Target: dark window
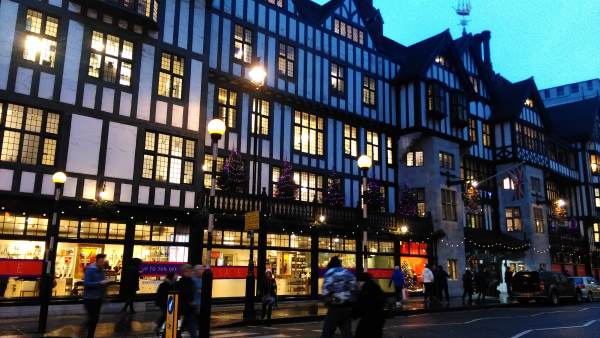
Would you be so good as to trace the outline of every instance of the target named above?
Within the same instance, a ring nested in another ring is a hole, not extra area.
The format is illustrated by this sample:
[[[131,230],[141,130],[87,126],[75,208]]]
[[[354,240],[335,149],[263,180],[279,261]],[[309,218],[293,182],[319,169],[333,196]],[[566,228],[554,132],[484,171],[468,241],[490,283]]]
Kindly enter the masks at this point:
[[[158,95],[165,97],[169,97],[178,99],[182,99],[184,69],[185,65],[184,58],[178,56],[163,52],[161,58],[161,66],[159,74],[158,91]]]
[[[234,58],[243,62],[248,63],[252,63],[253,47],[253,42],[252,31],[240,25],[236,24],[234,30]]]
[[[468,102],[466,97],[461,93],[457,91],[451,94],[451,110],[452,118],[455,123],[468,122]]]
[[[29,9],[26,16],[25,33],[23,46],[23,59],[48,67],[53,68],[55,63],[57,44],[57,38],[59,26],[59,21],[57,17],[47,16],[39,12]]]
[[[367,76],[364,76],[363,81],[363,103],[370,106],[374,106],[376,101],[376,83],[375,79],[372,78]]]
[[[345,93],[345,68],[335,63],[331,63],[330,67],[331,67],[330,71],[331,81],[331,89],[333,94],[340,96]]]
[[[542,193],[542,188],[541,179],[537,177],[532,176],[531,179],[531,189],[532,193],[538,195]]]
[[[47,166],[54,166],[55,162],[55,157],[58,139],[60,115],[35,108],[12,104],[0,103],[0,130],[2,133],[2,145],[0,155],[0,161],[15,162],[32,165],[36,165],[40,163]]]
[[[290,78],[294,78],[295,58],[295,50],[292,46],[282,43],[279,44],[278,67],[278,71],[280,75]]]
[[[226,124],[228,128],[236,128],[237,108],[237,92],[223,88],[219,88],[218,91],[217,109],[218,117],[223,120]]]
[[[539,207],[533,207],[533,216],[535,227],[536,232],[539,233],[544,233],[544,220],[543,209]]]
[[[427,110],[428,112],[438,116],[444,116],[447,114],[446,103],[446,91],[440,83],[432,82],[427,85]]]
[[[456,192],[452,190],[446,189],[441,189],[441,193],[442,215],[442,219],[448,221],[457,221],[457,214],[456,207],[457,209],[456,198]]]
[[[573,84],[571,84],[570,87],[570,93],[578,93],[579,91],[579,84],[577,83]]]
[[[557,87],[556,89],[557,91],[557,95],[560,96],[564,95],[564,88],[562,85],[561,87]]]
[[[508,232],[517,231],[522,231],[522,223],[521,219],[520,208],[518,207],[510,207],[505,209],[506,227]]]
[[[417,213],[419,217],[424,217],[426,214],[426,206],[425,193],[425,189],[423,188],[413,188],[413,191],[416,197],[417,207]]]
[[[162,133],[147,131],[145,135],[144,154],[143,160],[142,177],[148,179],[152,179],[157,181],[166,182],[177,184],[192,184],[193,180],[195,149],[195,141],[191,139],[187,139]]]
[[[585,83],[587,84],[587,88],[588,90],[592,90],[593,88],[593,81],[591,80],[589,80]]]
[[[550,91],[549,89],[545,89],[544,92],[544,94],[545,98],[549,98],[550,96]]]
[[[107,82],[118,83],[124,86],[130,86],[131,82],[133,51],[133,43],[114,35],[101,33],[97,31],[92,31],[91,49],[89,63],[88,75],[95,78],[99,78]]]
[[[453,170],[455,168],[454,161],[454,156],[451,154],[444,152],[439,152],[439,156],[440,166],[441,169]]]
[[[479,93],[479,90],[478,79],[472,76],[470,76],[469,79],[471,83],[473,86],[474,91],[477,93]]]

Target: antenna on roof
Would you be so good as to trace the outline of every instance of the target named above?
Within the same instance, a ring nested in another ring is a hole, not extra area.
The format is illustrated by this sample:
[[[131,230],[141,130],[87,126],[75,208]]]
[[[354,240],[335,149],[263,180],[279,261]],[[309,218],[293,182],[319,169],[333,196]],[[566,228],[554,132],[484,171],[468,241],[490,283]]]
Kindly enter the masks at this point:
[[[460,23],[459,23],[463,28],[463,35],[466,35],[466,28],[469,22],[471,21],[466,18],[470,15],[472,8],[472,6],[470,0],[458,0],[458,3],[456,8],[455,9],[456,13],[461,17]]]

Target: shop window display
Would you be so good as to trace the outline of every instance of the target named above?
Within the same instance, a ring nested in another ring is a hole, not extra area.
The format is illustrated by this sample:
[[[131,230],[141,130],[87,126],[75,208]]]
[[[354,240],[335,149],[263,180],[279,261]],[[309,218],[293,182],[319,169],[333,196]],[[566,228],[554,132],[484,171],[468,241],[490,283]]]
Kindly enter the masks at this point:
[[[96,255],[102,253],[107,255],[106,260],[105,273],[106,277],[110,282],[107,287],[107,296],[118,296],[121,276],[123,255],[123,245],[111,244],[71,243],[66,243],[62,242],[58,243],[55,269],[56,281],[53,291],[53,296],[59,297],[70,296],[81,296],[83,293],[83,281],[85,268],[90,264],[94,262]]]
[[[213,273],[213,285],[212,296],[221,298],[230,297],[244,297],[246,283],[245,279],[247,275],[250,253],[249,249],[217,248],[212,248],[210,260]],[[255,273],[256,274],[257,251],[254,251]],[[205,248],[203,251],[203,257],[207,257]]]
[[[267,268],[272,271],[277,283],[278,289],[278,295],[310,295],[310,287],[311,271],[310,264],[311,256],[309,252],[289,251],[271,250],[267,250]]]
[[[423,292],[422,273],[428,261],[427,258],[421,257],[411,257],[401,256],[401,268],[405,275],[407,288],[409,292]]]
[[[10,298],[37,297],[39,294],[39,278],[42,268],[42,261],[45,248],[45,243],[41,241],[13,240],[0,240],[0,298]]]
[[[188,262],[188,248],[185,246],[171,246],[149,245],[134,245],[133,258],[138,258],[142,260],[142,276],[139,284],[140,288],[139,293],[155,293],[164,276],[170,271],[178,272],[179,266]]]
[[[324,252],[320,252],[318,257],[318,288],[319,286],[318,294],[322,293],[323,276],[327,270],[327,266],[331,258],[335,256],[339,257],[342,263],[342,267],[354,272],[356,268],[356,253],[346,253]]]

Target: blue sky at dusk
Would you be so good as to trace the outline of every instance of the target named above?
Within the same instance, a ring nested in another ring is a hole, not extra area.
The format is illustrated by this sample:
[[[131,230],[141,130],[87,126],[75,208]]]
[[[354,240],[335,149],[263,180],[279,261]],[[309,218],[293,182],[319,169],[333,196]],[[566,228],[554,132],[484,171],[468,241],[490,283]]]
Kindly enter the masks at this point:
[[[543,88],[600,77],[600,0],[471,0],[473,8],[468,28],[469,32],[477,33],[483,30],[490,30],[492,34],[491,49],[495,70],[512,81],[517,81],[534,75],[539,88]],[[409,45],[449,28],[454,38],[460,37],[462,29],[458,24],[460,19],[453,10],[458,0],[374,0],[374,6],[380,9],[384,20],[384,34],[389,37],[405,45]],[[329,0],[315,0],[322,5]]]

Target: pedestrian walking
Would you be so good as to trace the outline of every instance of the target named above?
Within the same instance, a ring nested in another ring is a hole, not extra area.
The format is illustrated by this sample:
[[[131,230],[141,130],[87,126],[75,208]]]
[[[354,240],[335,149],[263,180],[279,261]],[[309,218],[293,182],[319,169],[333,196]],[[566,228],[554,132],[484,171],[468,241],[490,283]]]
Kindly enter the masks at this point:
[[[83,297],[84,305],[87,315],[86,327],[87,327],[87,338],[94,338],[96,327],[98,323],[102,304],[105,294],[105,286],[109,282],[105,277],[104,268],[106,261],[106,254],[98,254],[94,263],[89,264],[85,269],[84,276],[84,290]]]
[[[196,284],[192,278],[194,274],[192,266],[188,264],[184,264],[181,268],[181,277],[177,283],[176,288],[179,293],[179,311],[181,316],[183,317],[182,330],[187,330],[191,338],[198,338],[197,312],[198,304],[195,303],[197,290]]]
[[[169,292],[174,290],[176,279],[174,272],[169,272],[166,276],[162,283],[158,287],[156,296],[155,300],[155,304],[160,308],[160,314],[155,323],[155,330],[154,330],[157,335],[162,331],[162,327],[166,319],[167,311],[166,306]]]
[[[139,289],[139,281],[141,274],[141,266],[142,260],[138,258],[133,258],[131,264],[127,267],[126,267],[122,273],[121,292],[125,304],[121,310],[121,312],[125,312],[129,308],[131,313],[135,313],[134,302],[136,294]]]
[[[261,319],[267,318],[267,324],[271,324],[270,323],[272,312],[272,308],[276,302],[277,290],[277,286],[275,278],[274,278],[271,270],[266,270],[265,274],[265,278],[262,283],[260,291],[261,293],[262,304]]]
[[[328,338],[333,336],[337,328],[339,327],[343,338],[352,338],[352,307],[354,300],[356,289],[356,279],[354,275],[347,270],[343,268],[340,259],[336,256],[331,258],[327,267],[322,288],[322,293],[328,310],[323,323],[322,338]]]
[[[381,338],[383,335],[383,328],[385,321],[385,315],[384,311],[385,303],[385,295],[381,288],[372,278],[370,274],[366,273],[360,273],[358,280],[361,285],[357,303],[354,308],[354,316],[360,319],[356,331],[355,338]]]
[[[470,269],[468,267],[462,277],[463,291],[462,300],[464,304],[465,300],[465,297],[469,296],[468,297],[468,304],[470,305],[472,304],[473,288],[473,275]]]
[[[435,281],[437,282],[438,288],[438,293],[440,301],[444,298],[448,304],[450,300],[449,297],[448,281],[449,275],[443,268],[441,265],[438,265],[437,270],[436,268]]]
[[[403,291],[405,284],[405,276],[399,266],[395,266],[395,267],[389,282],[388,287],[394,285],[396,300],[396,306],[399,307],[402,305],[403,297]]]
[[[428,263],[422,273],[423,282],[424,288],[424,300],[426,303],[429,302],[433,302],[434,298],[435,289],[434,284],[434,279],[435,281],[434,275],[430,268],[431,267]]]
[[[478,272],[476,273],[475,277],[475,281],[476,287],[478,294],[478,301],[480,301],[482,305],[485,305],[488,290],[489,284],[489,279],[487,271],[487,268],[480,268]]]
[[[504,281],[506,284],[507,294],[508,292],[509,297],[513,296],[512,295],[512,280],[514,275],[514,271],[512,267],[505,265]]]

